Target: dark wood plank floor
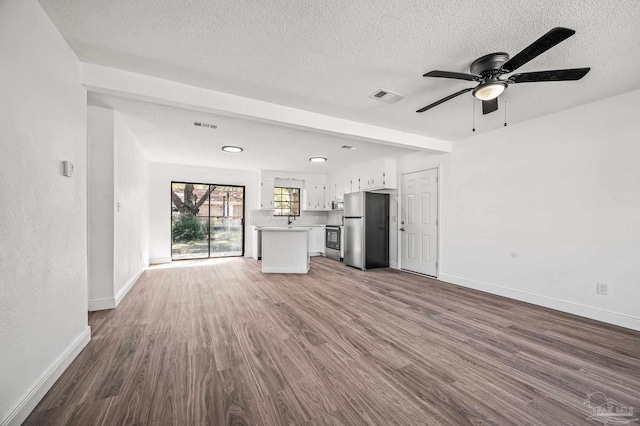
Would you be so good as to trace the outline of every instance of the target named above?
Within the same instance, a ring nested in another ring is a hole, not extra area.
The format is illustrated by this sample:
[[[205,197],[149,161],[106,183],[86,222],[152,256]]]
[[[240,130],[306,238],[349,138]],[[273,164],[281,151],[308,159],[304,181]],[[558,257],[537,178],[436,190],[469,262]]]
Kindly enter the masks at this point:
[[[591,411],[583,403],[588,393],[598,390],[622,404],[640,408],[640,333],[463,288],[395,270],[372,270],[364,273],[328,259],[314,257],[309,275],[263,275],[254,259],[236,258],[182,263],[180,267],[153,268],[148,270],[117,309],[90,314],[93,339],[26,420],[27,425],[125,425],[227,425],[257,424],[333,425],[596,424],[586,419]]]

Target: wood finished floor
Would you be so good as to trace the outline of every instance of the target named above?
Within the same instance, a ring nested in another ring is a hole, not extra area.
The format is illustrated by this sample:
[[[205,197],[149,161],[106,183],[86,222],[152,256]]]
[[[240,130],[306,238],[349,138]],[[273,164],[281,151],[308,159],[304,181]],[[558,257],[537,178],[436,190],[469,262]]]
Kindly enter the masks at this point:
[[[244,424],[279,425],[408,425],[513,424],[517,425],[598,424],[585,419],[591,413],[583,403],[588,394],[597,390],[626,405],[640,408],[640,333],[389,269],[361,272],[325,258],[314,258],[309,275],[262,275],[259,262],[252,259],[236,258],[182,263],[183,267],[149,269],[117,309],[89,314],[92,340],[27,419],[27,425],[240,425]]]

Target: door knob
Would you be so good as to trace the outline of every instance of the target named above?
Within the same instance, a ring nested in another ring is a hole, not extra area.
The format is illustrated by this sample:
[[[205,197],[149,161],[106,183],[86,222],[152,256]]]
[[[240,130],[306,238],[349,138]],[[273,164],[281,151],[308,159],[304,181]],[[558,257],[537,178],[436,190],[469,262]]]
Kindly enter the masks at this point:
[[[404,232],[406,230],[403,228],[399,228],[401,229],[399,230]]]

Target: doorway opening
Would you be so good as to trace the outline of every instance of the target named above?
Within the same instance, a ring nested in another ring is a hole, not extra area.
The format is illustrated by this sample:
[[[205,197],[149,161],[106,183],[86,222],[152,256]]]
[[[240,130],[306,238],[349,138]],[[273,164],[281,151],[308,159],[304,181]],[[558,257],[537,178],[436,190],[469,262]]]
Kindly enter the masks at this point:
[[[245,187],[241,186],[179,182],[171,182],[171,224],[172,246],[172,260],[218,257],[244,256],[244,233]]]

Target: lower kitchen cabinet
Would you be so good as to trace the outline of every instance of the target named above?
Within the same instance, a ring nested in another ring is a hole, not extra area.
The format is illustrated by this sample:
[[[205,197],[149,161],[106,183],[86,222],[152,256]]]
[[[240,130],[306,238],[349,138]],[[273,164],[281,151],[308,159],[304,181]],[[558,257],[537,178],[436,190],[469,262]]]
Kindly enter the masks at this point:
[[[324,255],[325,249],[325,226],[313,226],[309,234],[309,244],[308,251],[311,256],[317,256]]]

